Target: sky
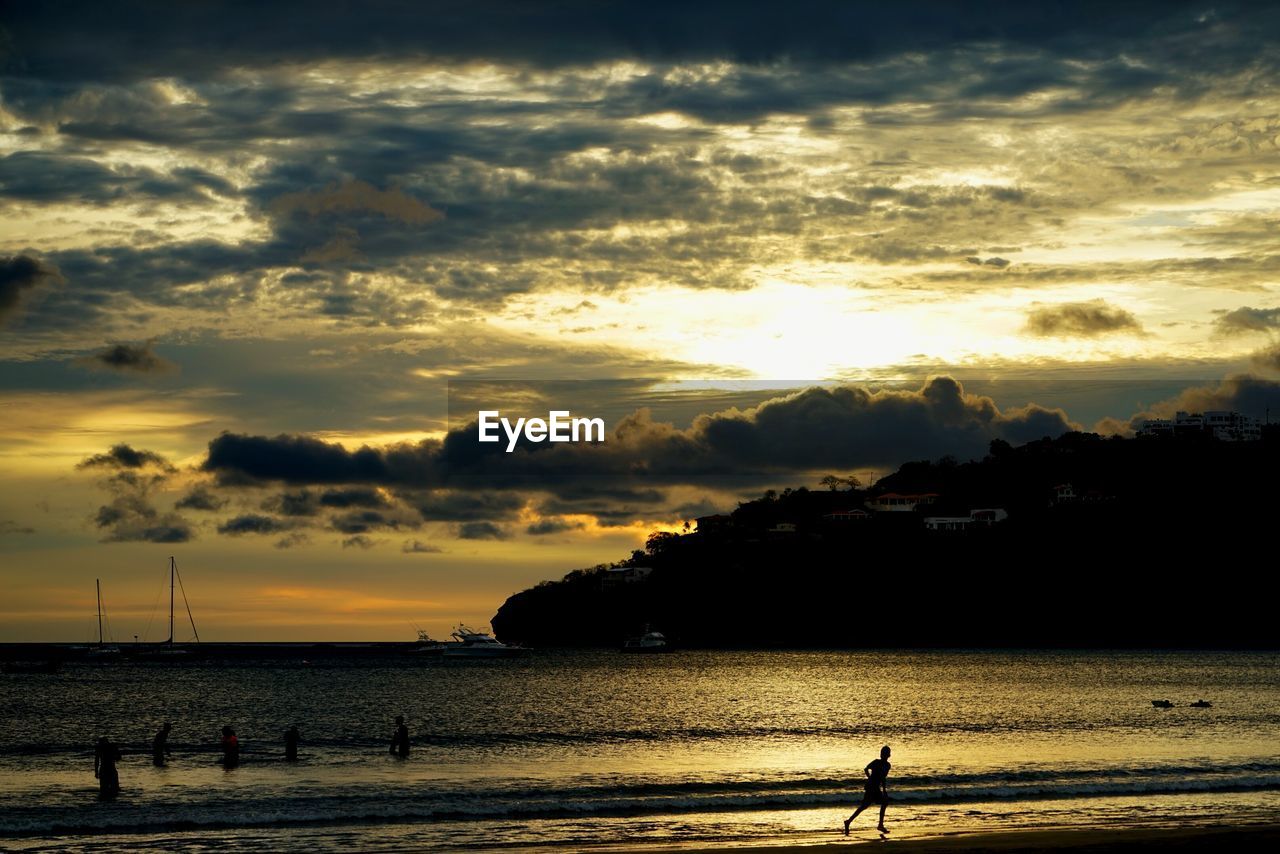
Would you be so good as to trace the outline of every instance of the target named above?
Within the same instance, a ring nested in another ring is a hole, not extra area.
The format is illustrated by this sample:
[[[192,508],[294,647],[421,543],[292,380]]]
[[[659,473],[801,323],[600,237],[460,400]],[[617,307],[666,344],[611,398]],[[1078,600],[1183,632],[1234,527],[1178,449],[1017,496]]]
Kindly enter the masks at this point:
[[[401,639],[487,622],[508,594],[577,568],[624,558],[647,537],[773,488],[815,486],[824,474],[856,474],[868,483],[908,459],[981,456],[993,438],[1017,443],[1074,429],[1127,435],[1142,416],[1217,407],[1280,417],[1280,8],[1264,3],[567,3],[6,3],[0,10],[0,619],[0,640],[88,640],[96,630],[94,578],[101,578],[114,639],[160,639],[168,558],[175,555],[204,640]],[[607,419],[603,445],[523,446],[510,455],[470,442],[479,408],[530,415],[557,408]]]

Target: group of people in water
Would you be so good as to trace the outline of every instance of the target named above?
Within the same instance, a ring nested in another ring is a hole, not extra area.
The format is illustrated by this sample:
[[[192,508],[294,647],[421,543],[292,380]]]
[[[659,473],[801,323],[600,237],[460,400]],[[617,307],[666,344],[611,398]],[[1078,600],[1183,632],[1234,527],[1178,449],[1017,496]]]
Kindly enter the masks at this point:
[[[868,806],[879,805],[878,831],[883,834],[889,832],[884,823],[889,797],[887,790],[887,779],[891,766],[889,760],[891,749],[886,745],[881,749],[879,758],[873,760],[864,768],[865,782],[862,802],[843,824],[843,833],[848,836],[851,824]],[[95,752],[95,775],[99,781],[101,797],[114,797],[120,790],[119,778],[116,764],[122,757],[121,749],[104,736],[99,739]],[[222,764],[230,770],[239,764],[240,749],[237,736],[231,727],[224,725],[220,742],[222,753]],[[393,755],[402,758],[408,757],[410,750],[409,732],[403,716],[396,716],[389,752]],[[167,743],[173,724],[166,721],[154,737],[152,744],[153,763],[159,767],[165,766],[171,754]],[[285,761],[298,760],[299,732],[296,725],[290,727],[283,735]]]
[[[99,793],[102,798],[114,798],[120,791],[119,774],[117,764],[124,756],[119,747],[106,736],[101,736],[95,746],[94,761],[94,773],[99,782]],[[221,764],[229,770],[238,766],[240,758],[240,747],[238,738],[232,726],[224,726],[221,733],[220,746],[222,754]],[[167,720],[156,733],[152,741],[152,752],[153,764],[158,767],[166,766],[171,755],[168,742],[173,724]],[[403,716],[396,716],[389,754],[402,758],[408,757],[410,750],[409,732]],[[297,761],[301,737],[298,728],[295,724],[283,734],[284,756],[285,761]]]

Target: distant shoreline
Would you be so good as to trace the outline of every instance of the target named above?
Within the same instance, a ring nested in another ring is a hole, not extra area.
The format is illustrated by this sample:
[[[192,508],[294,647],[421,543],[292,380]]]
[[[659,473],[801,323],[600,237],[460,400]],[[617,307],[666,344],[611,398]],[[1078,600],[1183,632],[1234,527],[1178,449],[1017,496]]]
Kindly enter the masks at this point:
[[[997,851],[1003,854],[1028,854],[1044,851],[1085,851],[1095,854],[1114,852],[1201,851],[1253,852],[1275,851],[1280,842],[1280,823],[1238,828],[1209,827],[1159,828],[1044,829],[965,833],[944,836],[889,839],[896,854],[950,854],[967,851]],[[728,844],[721,846],[678,846],[638,848],[603,848],[595,850],[624,851],[640,854],[678,851],[683,854],[715,854],[728,850],[757,851],[772,854],[835,852],[882,842],[864,833],[829,843],[772,845],[765,843]]]
[[[1280,652],[1280,647],[1272,646],[1106,646],[978,646],[970,645],[905,647],[901,646],[821,646],[759,645],[751,646],[715,645],[675,646],[672,652],[827,652],[927,653],[932,652],[969,653],[1090,653],[1113,652],[1119,654],[1162,653],[1191,653]],[[190,660],[213,658],[255,658],[304,659],[317,656],[351,657],[412,654],[418,644],[411,641],[290,641],[268,642],[226,642],[180,643],[173,646],[195,653]],[[24,661],[46,659],[75,661],[94,645],[86,642],[0,642],[0,661]],[[574,646],[550,645],[529,647],[537,652],[606,652],[619,650],[617,646],[595,645]],[[129,659],[129,652],[160,648],[161,644],[151,642],[135,643],[114,643]]]

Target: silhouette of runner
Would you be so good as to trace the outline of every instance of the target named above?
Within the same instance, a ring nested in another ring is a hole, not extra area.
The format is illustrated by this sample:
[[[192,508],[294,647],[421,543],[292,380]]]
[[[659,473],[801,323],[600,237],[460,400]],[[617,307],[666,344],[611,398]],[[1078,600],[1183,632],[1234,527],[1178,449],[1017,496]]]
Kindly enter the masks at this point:
[[[890,747],[886,745],[881,749],[880,758],[871,761],[864,769],[867,779],[862,802],[850,817],[843,822],[844,834],[848,836],[850,825],[860,813],[873,803],[880,804],[878,830],[882,833],[890,832],[884,827],[884,818],[889,799],[886,786],[887,779],[891,766],[888,760],[891,753]]]
[[[167,742],[172,726],[167,720],[156,734],[153,740],[152,747],[154,765],[161,767],[165,766],[167,757],[171,755],[167,746]]]
[[[229,769],[237,766],[239,761],[239,746],[237,737],[233,729],[228,726],[224,726],[222,730],[221,746],[223,753],[223,763],[225,767]]]
[[[99,740],[95,748],[95,760],[94,775],[99,780],[100,792],[100,798],[113,798],[121,791],[116,763],[122,757],[118,747],[103,735]]]
[[[285,759],[288,761],[296,761],[298,758],[298,747],[300,736],[297,726],[293,725],[284,733],[285,751]]]
[[[396,728],[390,746],[390,753],[397,755],[401,758],[406,758],[409,754],[409,735],[407,727],[404,722],[403,716],[398,716],[395,718]]]

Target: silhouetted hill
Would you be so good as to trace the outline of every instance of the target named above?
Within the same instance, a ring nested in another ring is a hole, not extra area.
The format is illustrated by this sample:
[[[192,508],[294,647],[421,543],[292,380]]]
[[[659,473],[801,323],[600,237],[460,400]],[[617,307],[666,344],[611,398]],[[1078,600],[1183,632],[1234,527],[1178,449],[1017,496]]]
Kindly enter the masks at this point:
[[[1123,439],[1076,433],[1014,447],[995,441],[987,458],[962,464],[951,460],[910,462],[868,490],[789,490],[744,503],[727,516],[705,520],[698,532],[651,536],[649,548],[616,565],[578,571],[510,597],[491,622],[500,639],[536,645],[614,645],[649,622],[678,644],[692,646],[854,646],[1277,647],[1271,581],[1275,566],[1280,442],[1271,430],[1262,442],[1234,443],[1197,438]],[[875,495],[936,493],[931,504],[909,512],[870,512]],[[954,516],[963,530],[928,531],[925,518]],[[980,508],[1004,510],[1008,518],[989,525],[968,515]],[[825,518],[830,513],[860,510],[869,514]],[[651,573],[626,573],[627,566],[651,567]]]

